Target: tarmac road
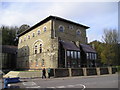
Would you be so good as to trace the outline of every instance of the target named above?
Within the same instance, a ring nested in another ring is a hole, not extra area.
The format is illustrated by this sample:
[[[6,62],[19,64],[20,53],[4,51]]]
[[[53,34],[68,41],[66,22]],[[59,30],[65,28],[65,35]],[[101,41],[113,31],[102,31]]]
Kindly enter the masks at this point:
[[[81,90],[83,90],[87,88],[118,88],[118,74],[111,74],[113,75],[108,75],[94,76],[74,77],[59,78],[43,79],[39,78],[33,79],[22,79],[21,78],[22,82],[14,84],[10,84],[10,86],[17,86],[21,88],[81,88]]]

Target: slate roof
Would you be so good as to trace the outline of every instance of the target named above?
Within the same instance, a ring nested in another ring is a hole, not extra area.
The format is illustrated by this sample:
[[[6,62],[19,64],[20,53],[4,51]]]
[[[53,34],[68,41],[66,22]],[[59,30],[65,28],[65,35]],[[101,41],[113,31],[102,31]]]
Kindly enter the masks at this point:
[[[58,20],[67,22],[73,24],[83,27],[87,29],[90,27],[74,22],[69,20],[68,20],[55,16],[50,16],[46,18],[33,26],[19,34],[18,37],[19,37],[30,31],[39,26],[48,21],[52,19],[53,20]]]
[[[80,44],[81,47],[84,52],[89,53],[96,53],[96,51],[89,45],[84,44]]]
[[[62,44],[64,49],[69,50],[81,51],[80,50],[80,48],[76,46],[73,42],[69,42],[61,41],[60,43]]]

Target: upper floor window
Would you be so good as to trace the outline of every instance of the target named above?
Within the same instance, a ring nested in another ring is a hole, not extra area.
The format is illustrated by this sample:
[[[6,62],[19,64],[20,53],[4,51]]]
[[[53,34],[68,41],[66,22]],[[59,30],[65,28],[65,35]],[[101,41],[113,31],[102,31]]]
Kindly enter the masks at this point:
[[[42,44],[40,44],[40,53],[42,53]]]
[[[59,27],[59,31],[62,32],[64,32],[64,26],[60,25]]]
[[[46,26],[43,28],[44,32],[48,31],[47,30],[47,27]]]
[[[34,34],[33,32],[32,37],[35,37],[35,33]]]
[[[35,54],[37,54],[37,46],[36,44],[34,50]]]
[[[40,35],[40,30],[38,30],[38,35]]]
[[[24,37],[24,41],[26,41],[26,37]]]
[[[30,35],[28,35],[28,39],[30,39]]]
[[[80,35],[81,33],[80,29],[79,31],[78,29],[76,32],[76,35]]]

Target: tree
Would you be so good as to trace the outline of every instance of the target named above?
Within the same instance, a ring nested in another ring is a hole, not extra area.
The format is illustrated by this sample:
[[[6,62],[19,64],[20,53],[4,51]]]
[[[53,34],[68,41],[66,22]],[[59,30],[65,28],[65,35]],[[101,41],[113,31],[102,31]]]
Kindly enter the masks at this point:
[[[17,34],[19,34],[28,29],[29,27],[30,29],[30,26],[26,24],[24,24],[20,26],[17,32]]]
[[[118,46],[119,48],[118,41],[118,35],[117,30],[113,29],[105,29],[104,32],[104,34],[102,38],[103,38],[103,41],[105,44],[104,50],[101,52],[101,58],[103,63],[109,65],[117,65],[118,63],[118,53],[119,55]]]
[[[11,27],[7,26],[1,26],[0,29],[1,32],[2,30],[2,45],[17,45],[17,41],[15,41],[16,35],[16,30],[19,28],[16,26],[12,27],[11,25]]]

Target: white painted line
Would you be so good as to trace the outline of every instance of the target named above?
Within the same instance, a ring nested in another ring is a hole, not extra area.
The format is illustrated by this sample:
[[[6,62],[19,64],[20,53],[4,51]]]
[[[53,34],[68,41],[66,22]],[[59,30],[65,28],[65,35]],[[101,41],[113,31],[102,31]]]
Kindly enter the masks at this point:
[[[67,85],[67,87],[74,87],[74,85]]]
[[[81,90],[84,90],[86,88],[85,85],[81,84],[77,84],[74,86],[82,86],[84,88]]]
[[[65,88],[65,86],[58,86],[55,88]]]
[[[49,88],[56,88],[54,87],[46,87]]]
[[[31,86],[32,84],[32,86],[37,84],[34,82],[23,82],[23,85],[26,86]]]
[[[40,88],[40,86],[35,86],[33,87],[25,87],[28,88]]]

